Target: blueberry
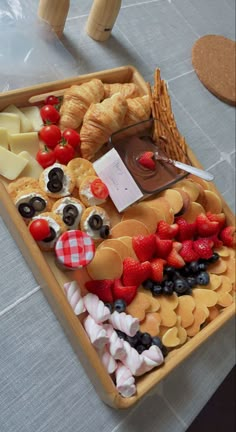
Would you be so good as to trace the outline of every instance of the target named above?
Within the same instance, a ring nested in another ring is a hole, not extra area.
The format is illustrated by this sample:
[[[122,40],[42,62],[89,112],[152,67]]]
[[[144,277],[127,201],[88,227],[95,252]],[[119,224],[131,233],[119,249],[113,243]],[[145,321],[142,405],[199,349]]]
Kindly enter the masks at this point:
[[[131,337],[132,336],[127,336],[126,339],[129,344],[133,347],[134,347],[139,344],[139,339],[137,335],[137,333],[135,336]]]
[[[136,349],[139,354],[141,354],[145,349],[146,351],[146,347],[141,344],[140,344],[136,346]]]
[[[113,311],[113,305],[111,303],[105,302],[107,303],[104,303],[107,308],[108,308],[111,314]]]
[[[189,262],[189,266],[188,266],[190,270],[191,273],[197,273],[199,270],[199,265],[198,261],[192,261],[190,264]]]
[[[163,294],[169,296],[173,294],[173,289],[174,283],[172,286],[168,286],[166,283],[163,287]]]
[[[146,279],[142,284],[144,288],[144,289],[151,290],[152,290],[154,283],[151,279]]]
[[[198,266],[198,270],[201,271],[205,271],[207,268],[207,263],[205,262],[199,262]]]
[[[123,332],[119,330],[116,330],[116,332],[120,339],[126,340],[127,338],[126,334]]]
[[[114,310],[120,313],[125,311],[126,307],[126,302],[122,299],[117,299],[114,303]]]
[[[167,347],[163,345],[163,346],[161,350],[164,358],[165,357],[168,355],[168,348]]]
[[[216,252],[214,252],[212,256],[206,261],[209,263],[215,263],[220,257],[220,255]]]
[[[196,282],[197,280],[197,284],[202,285],[208,285],[210,281],[210,278],[208,273],[206,272],[201,272],[197,275]]]
[[[190,267],[187,265],[186,265],[180,269],[181,275],[186,276],[186,277],[191,275],[192,272],[191,271]]]
[[[136,331],[138,332],[134,335],[137,336],[137,337],[140,342],[143,334],[141,331],[140,331]]]
[[[153,296],[157,296],[161,294],[162,294],[162,290],[163,290],[162,286],[159,284],[154,284],[151,290],[151,291],[153,295]]]
[[[161,339],[157,336],[156,336],[152,338],[152,345],[156,345],[157,346],[162,350],[163,346]]]
[[[186,280],[182,278],[180,279],[176,279],[174,286],[174,289],[177,294],[182,294],[186,292],[189,287],[189,286]]]
[[[186,280],[190,288],[192,288],[197,285],[196,278],[192,276],[190,276],[186,278]]]
[[[168,266],[164,268],[164,274],[166,274],[168,278],[174,276],[176,270],[175,268],[171,266]]]
[[[141,344],[145,346],[145,347],[149,346],[148,347],[151,345],[152,339],[151,335],[148,333],[146,332],[142,334],[141,339]]]

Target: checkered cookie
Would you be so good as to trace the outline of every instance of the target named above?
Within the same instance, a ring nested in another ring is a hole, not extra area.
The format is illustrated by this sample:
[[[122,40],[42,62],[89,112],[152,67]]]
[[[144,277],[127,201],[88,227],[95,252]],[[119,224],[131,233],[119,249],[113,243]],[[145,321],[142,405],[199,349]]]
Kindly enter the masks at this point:
[[[93,240],[90,236],[83,232],[79,230],[72,230],[64,233],[60,236],[56,244],[55,249],[56,256],[60,264],[69,269],[75,269],[83,267],[87,265],[94,258],[95,248]]]

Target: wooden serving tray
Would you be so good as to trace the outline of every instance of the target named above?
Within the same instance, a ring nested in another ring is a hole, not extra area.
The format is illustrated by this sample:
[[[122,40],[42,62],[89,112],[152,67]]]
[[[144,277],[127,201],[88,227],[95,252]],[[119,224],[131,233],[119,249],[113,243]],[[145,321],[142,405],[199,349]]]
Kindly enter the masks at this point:
[[[5,188],[6,183],[0,176],[0,213],[34,275],[41,287],[51,307],[61,324],[70,341],[72,346],[101,399],[107,404],[118,409],[131,407],[146,394],[187,357],[204,342],[228,320],[234,315],[235,305],[233,304],[223,310],[217,318],[205,327],[195,336],[182,346],[170,352],[167,357],[164,365],[150,372],[136,380],[137,394],[129,398],[123,398],[118,392],[111,378],[103,366],[95,350],[91,344],[80,321],[71,308],[62,289],[64,283],[73,279],[73,272],[62,272],[55,264],[53,254],[41,252],[29,232],[23,220],[17,211]],[[107,83],[123,82],[133,82],[137,84],[144,95],[148,91],[145,81],[136,69],[131,66],[127,66],[99,72],[69,79],[42,84],[27,88],[6,92],[0,96],[0,111],[10,104],[14,104],[20,107],[29,106],[30,102],[37,103],[37,95],[44,94],[62,93],[64,89],[74,84],[79,84],[94,78],[98,78]],[[222,197],[221,198],[228,225],[234,225],[234,215]],[[187,152],[193,166],[202,167],[193,153],[187,146]],[[213,184],[212,188],[220,196]]]

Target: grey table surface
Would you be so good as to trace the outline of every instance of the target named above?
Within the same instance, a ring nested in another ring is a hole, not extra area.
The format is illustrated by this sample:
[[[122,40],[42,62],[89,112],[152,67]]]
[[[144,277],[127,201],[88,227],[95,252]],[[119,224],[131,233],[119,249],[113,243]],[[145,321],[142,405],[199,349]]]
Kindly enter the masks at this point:
[[[235,361],[234,323],[232,319],[176,369],[140,403],[127,411],[115,411],[107,406],[100,400],[56,319],[19,250],[0,216],[0,428],[1,432],[79,432],[86,431],[123,432],[185,431],[234,365]],[[72,0],[62,42],[77,62],[79,74],[130,64],[134,65],[145,79],[153,83],[153,70],[160,66],[162,76],[168,83],[174,111],[179,128],[205,168],[215,174],[215,183],[232,209],[235,205],[235,109],[221,102],[205,89],[196,76],[191,63],[191,47],[196,40],[205,34],[220,34],[235,40],[235,0],[123,0],[121,9],[110,39],[104,43],[97,43],[85,34],[85,25],[92,1]],[[36,15],[38,0],[0,0],[0,15],[15,16],[19,23],[22,14]],[[38,76],[25,78],[25,85],[38,82]],[[75,69],[68,67],[67,77]]]

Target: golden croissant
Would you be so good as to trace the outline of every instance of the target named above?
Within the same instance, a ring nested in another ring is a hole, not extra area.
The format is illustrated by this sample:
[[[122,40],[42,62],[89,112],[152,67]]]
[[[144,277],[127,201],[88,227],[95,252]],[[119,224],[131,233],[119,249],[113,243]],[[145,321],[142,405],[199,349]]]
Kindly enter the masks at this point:
[[[123,127],[126,127],[139,122],[141,121],[148,120],[150,117],[151,111],[151,107],[150,98],[148,95],[144,95],[144,96],[131,99],[127,99],[128,108],[124,119]]]
[[[118,93],[100,103],[92,104],[85,115],[80,133],[81,143],[81,153],[83,158],[92,159],[97,151],[107,142],[111,134],[121,129],[127,109],[127,101],[122,95]]]
[[[63,102],[60,111],[60,126],[62,129],[69,128],[75,129],[79,127],[83,120],[83,118],[91,103],[95,103],[99,102],[103,99],[104,95],[104,87],[102,81],[98,79],[92,79],[91,81],[84,83],[80,85],[73,85],[68,89],[64,92]]]
[[[133,83],[123,83],[125,84],[119,83],[115,83],[111,84],[104,84],[104,98],[108,98],[112,96],[114,94],[119,92],[120,93],[126,98],[133,98],[141,95],[140,94],[139,89],[137,85]]]

